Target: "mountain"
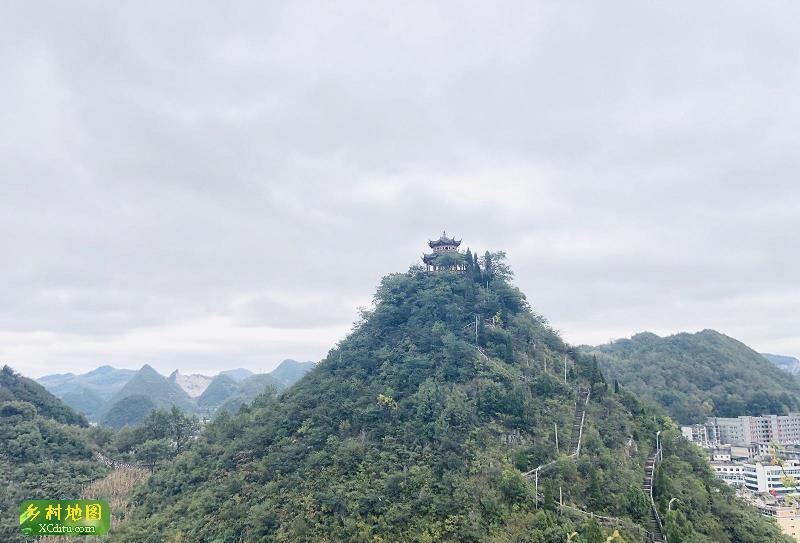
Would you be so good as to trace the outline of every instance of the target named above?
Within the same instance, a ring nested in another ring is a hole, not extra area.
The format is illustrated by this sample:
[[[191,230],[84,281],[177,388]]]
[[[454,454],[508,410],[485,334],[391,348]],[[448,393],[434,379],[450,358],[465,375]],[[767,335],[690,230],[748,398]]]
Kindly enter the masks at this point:
[[[276,368],[269,373],[273,378],[278,386],[282,389],[288,388],[303,377],[306,373],[314,368],[315,364],[313,361],[301,362],[289,359],[285,359]]]
[[[87,422],[84,417],[76,413],[61,401],[46,390],[43,386],[28,378],[17,374],[8,366],[4,366],[0,372],[0,402],[15,401],[27,402],[36,408],[37,413],[46,418],[52,419],[60,423],[86,426]]]
[[[779,368],[793,375],[800,376],[800,360],[794,357],[764,353],[762,353],[762,356]]]
[[[179,372],[179,370],[176,370],[167,378],[171,381],[179,385],[190,397],[195,398],[200,396],[210,384],[213,378],[205,375],[195,374],[186,375]]]
[[[155,370],[150,369],[148,382],[156,383],[155,396],[176,397],[176,405],[190,412],[197,407],[202,414],[211,415],[225,403],[227,410],[237,411],[242,405],[250,402],[270,384],[279,392],[291,386],[314,366],[314,362],[298,362],[287,358],[269,374],[255,374],[249,370],[242,368],[221,371],[218,376],[224,376],[234,381],[235,386],[223,381],[203,398],[206,391],[216,378],[198,374],[185,375],[176,370],[166,379],[184,391],[186,395],[180,394],[172,387],[165,389],[163,382],[154,375]],[[151,403],[158,407],[168,407],[167,402],[154,396],[147,403],[142,398],[151,396],[147,383],[134,383],[124,391],[120,392],[138,374],[137,370],[119,369],[106,365],[84,374],[77,375],[70,373],[49,375],[39,378],[38,382],[76,411],[83,414],[91,421],[104,421],[104,417],[113,410],[114,425],[126,422],[124,403],[119,401],[127,396],[137,396],[135,410],[138,414]],[[130,420],[139,421],[138,415]]]
[[[599,366],[610,379],[616,379],[628,389],[667,408],[672,416],[682,423],[695,423],[703,421],[710,415],[728,417],[769,413],[779,414],[800,408],[800,381],[784,373],[759,354],[739,341],[712,330],[705,330],[694,334],[683,333],[662,337],[646,332],[605,345],[581,348],[583,352],[596,355]]]
[[[280,364],[272,372],[264,374],[251,374],[237,382],[231,376],[229,372],[221,372],[212,382],[206,390],[197,400],[198,406],[204,414],[212,414],[221,409],[233,413],[237,412],[242,406],[251,402],[268,388],[275,393],[280,393],[293,385],[314,367],[315,362],[299,362],[287,359]]]
[[[268,391],[272,393],[277,393],[287,388],[282,384],[277,382],[273,376],[269,374],[255,374],[243,380],[235,391],[220,405],[218,409],[231,413],[235,413],[243,406],[250,403],[261,394]]]
[[[25,499],[47,499],[77,496],[83,487],[106,474],[108,469],[94,459],[85,420],[36,382],[17,374],[6,365],[0,372],[0,541],[7,543],[20,543],[31,540],[19,531],[19,503]]]
[[[104,365],[84,374],[76,375],[71,373],[50,375],[39,378],[37,382],[78,412],[84,414],[89,420],[96,421],[102,416],[110,399],[136,374],[136,370],[118,369],[108,365]]]
[[[221,373],[213,378],[211,382],[201,395],[197,399],[198,408],[207,413],[214,413],[222,404],[241,391],[241,384],[228,375]]]
[[[230,370],[226,370],[219,372],[219,375],[225,375],[232,378],[236,381],[242,381],[248,377],[254,375],[253,372],[244,368],[238,368]]]
[[[153,400],[150,395],[144,394],[131,394],[117,401],[112,402],[108,410],[104,413],[102,421],[104,425],[108,426],[114,429],[120,429],[126,426],[135,426],[145,420],[150,413],[160,407],[166,407],[157,405]]]
[[[681,500],[665,518],[674,541],[759,543],[788,541],[777,527],[737,500],[733,491],[716,480],[700,452],[683,440],[674,424],[660,410],[641,402],[629,390],[609,388],[592,358],[569,348],[512,284],[501,253],[487,254],[481,264],[455,251],[450,260],[464,258],[451,266],[464,272],[427,273],[419,267],[384,278],[376,294],[374,308],[305,378],[279,396],[265,392],[235,415],[222,411],[190,448],[157,473],[135,496],[137,506],[114,541],[141,543],[148,541],[333,542],[338,541],[561,542],[573,531],[579,531],[583,541],[604,541],[607,535],[590,513],[619,518],[614,522],[625,541],[643,541],[649,518],[648,499],[641,489],[646,459],[652,455],[657,430],[661,432],[665,458],[656,478],[656,498],[663,515],[672,496]],[[585,420],[579,457],[568,456],[576,447],[581,420]],[[536,484],[523,473],[545,464]],[[562,496],[566,507],[557,515],[554,496]],[[566,379],[559,368],[566,356],[568,366]]]
[[[115,428],[119,428],[126,425],[134,425],[141,422],[150,409],[160,407],[169,408],[174,405],[186,412],[194,412],[194,403],[191,397],[179,386],[158,373],[150,365],[146,364],[111,398],[101,422]]]

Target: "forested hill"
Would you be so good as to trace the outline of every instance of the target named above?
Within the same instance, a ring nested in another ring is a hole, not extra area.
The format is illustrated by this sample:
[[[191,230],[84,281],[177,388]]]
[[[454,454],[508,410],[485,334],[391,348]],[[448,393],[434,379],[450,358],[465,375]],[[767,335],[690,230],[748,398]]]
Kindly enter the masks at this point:
[[[703,422],[708,415],[731,417],[742,415],[779,414],[800,408],[800,380],[780,370],[762,356],[739,341],[712,330],[706,330],[693,334],[683,333],[665,337],[646,332],[605,345],[581,348],[584,352],[596,354],[599,365],[609,379],[616,379],[630,390],[667,408],[672,416],[682,423]]]
[[[104,475],[107,469],[93,458],[85,420],[35,382],[19,375],[6,366],[0,374],[0,541],[7,543],[30,541],[19,530],[19,502],[25,499],[56,499],[77,497],[84,485]]]
[[[49,392],[41,385],[30,379],[15,373],[9,366],[4,366],[0,372],[0,403],[8,401],[23,401],[32,404],[41,416],[55,420],[62,423],[84,426],[88,424],[84,416],[78,414]]]
[[[735,540],[743,543],[786,542],[775,526],[735,501],[731,491],[715,482],[705,462],[681,444],[672,421],[642,406],[632,394],[608,386],[590,356],[574,355],[542,318],[533,314],[521,293],[509,283],[510,273],[499,254],[486,256],[480,266],[470,258],[464,275],[448,272],[428,274],[418,268],[384,278],[375,297],[375,306],[314,370],[280,397],[264,394],[234,416],[223,411],[195,443],[169,466],[158,470],[137,494],[134,514],[115,538],[120,541],[247,542],[472,542],[563,541],[575,529],[586,542],[601,542],[608,535],[585,510],[615,517],[625,541],[643,541],[648,514],[647,500],[640,488],[645,460],[652,453],[655,431],[664,430],[666,463],[674,468],[667,485],[694,507],[669,517],[668,525],[698,543],[734,541],[733,531],[749,534]],[[580,457],[569,457],[579,388],[594,388],[588,405]],[[534,483],[522,473],[557,458],[540,480],[541,503],[537,506]],[[559,489],[568,508],[559,516],[554,511]],[[568,363],[566,385],[562,371],[565,355]]]

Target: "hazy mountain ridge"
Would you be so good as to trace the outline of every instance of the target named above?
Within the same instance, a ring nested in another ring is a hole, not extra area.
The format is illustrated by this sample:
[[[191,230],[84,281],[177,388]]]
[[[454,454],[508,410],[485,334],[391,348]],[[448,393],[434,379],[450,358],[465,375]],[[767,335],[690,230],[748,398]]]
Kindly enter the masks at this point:
[[[212,415],[224,405],[226,410],[235,411],[251,401],[270,384],[277,393],[292,385],[314,366],[314,362],[301,362],[285,359],[271,373],[257,374],[243,368],[221,371],[215,378],[199,374],[186,375],[175,369],[167,378],[146,364],[138,370],[118,369],[106,365],[79,376],[71,373],[50,375],[37,379],[38,383],[60,398],[78,412],[83,413],[92,421],[99,421],[117,428],[126,425],[137,424],[152,408],[176,406],[185,411],[206,416]],[[206,394],[209,387],[220,377],[225,385],[219,384]]]
[[[648,332],[636,334],[629,339],[622,339],[600,346],[581,346],[581,351],[595,355],[601,368],[610,379],[615,379],[634,392],[667,408],[675,419],[683,423],[700,422],[710,415],[723,416],[756,415],[767,413],[782,413],[800,408],[800,380],[786,374],[758,353],[738,340],[712,330],[705,330],[695,333],[682,333],[664,337]]]
[[[762,353],[762,356],[779,368],[786,372],[796,376],[800,376],[800,359],[791,356]]]

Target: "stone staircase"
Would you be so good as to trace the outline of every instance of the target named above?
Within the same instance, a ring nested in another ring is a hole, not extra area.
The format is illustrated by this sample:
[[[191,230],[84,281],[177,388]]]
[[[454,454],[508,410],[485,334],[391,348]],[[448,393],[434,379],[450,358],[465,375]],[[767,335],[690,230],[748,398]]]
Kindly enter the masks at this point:
[[[578,398],[575,407],[573,424],[571,436],[570,453],[573,456],[579,456],[582,437],[582,432],[585,419],[585,414],[589,399],[590,392],[590,388],[580,388],[578,391]]]
[[[642,489],[649,499],[651,504],[650,511],[650,517],[648,521],[649,529],[652,543],[660,543],[665,542],[663,531],[663,527],[653,499],[653,488],[654,472],[659,460],[659,453],[657,452],[648,459],[645,466],[645,475],[642,485]]]

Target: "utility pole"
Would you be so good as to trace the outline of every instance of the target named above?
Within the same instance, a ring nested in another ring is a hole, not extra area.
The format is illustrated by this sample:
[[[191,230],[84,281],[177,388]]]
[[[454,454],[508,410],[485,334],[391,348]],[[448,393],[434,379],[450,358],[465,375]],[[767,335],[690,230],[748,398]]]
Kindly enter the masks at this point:
[[[556,446],[557,454],[559,453],[558,434],[557,423],[554,423],[555,431],[555,444]]]
[[[476,313],[475,318],[475,336],[476,348],[478,345],[478,316]]]
[[[565,353],[564,358],[564,383],[567,384],[567,356]]]
[[[559,499],[560,509],[563,514],[563,501],[562,488],[560,484],[559,486]]]
[[[535,493],[536,507],[538,510],[538,499],[539,501],[538,494],[538,476],[539,470],[541,466],[538,466],[534,472],[535,474]]]

